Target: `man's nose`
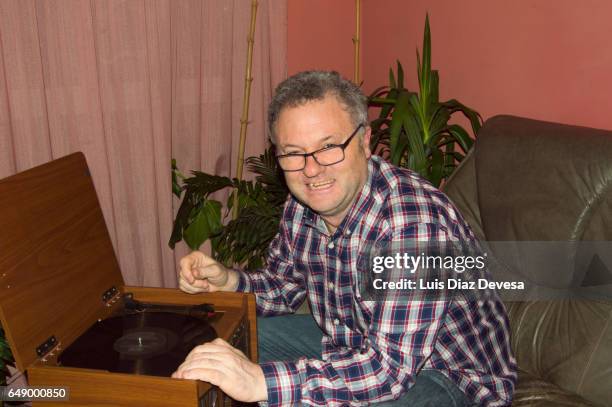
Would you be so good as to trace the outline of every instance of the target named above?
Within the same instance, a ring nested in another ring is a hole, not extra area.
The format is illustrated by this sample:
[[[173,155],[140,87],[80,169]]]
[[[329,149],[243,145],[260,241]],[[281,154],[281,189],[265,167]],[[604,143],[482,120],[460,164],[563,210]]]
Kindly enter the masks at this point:
[[[323,169],[323,165],[322,167],[315,159],[314,156],[308,156],[307,155],[306,160],[305,166],[303,170],[304,175],[310,178],[317,176]]]

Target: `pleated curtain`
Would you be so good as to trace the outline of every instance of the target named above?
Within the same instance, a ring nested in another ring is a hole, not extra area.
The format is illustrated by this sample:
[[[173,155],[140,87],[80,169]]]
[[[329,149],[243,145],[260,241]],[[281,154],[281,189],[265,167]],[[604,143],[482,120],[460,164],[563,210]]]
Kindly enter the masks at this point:
[[[182,244],[173,252],[167,245],[178,200],[171,195],[170,162],[175,157],[184,173],[196,169],[228,176],[234,175],[242,106],[248,32],[251,7],[251,0],[0,0],[0,179],[76,151],[85,152],[110,234],[126,283],[130,285],[176,287],[176,263],[188,250]],[[274,86],[286,76],[286,0],[259,0],[253,64],[253,77],[246,156],[261,154],[267,145],[265,114]]]

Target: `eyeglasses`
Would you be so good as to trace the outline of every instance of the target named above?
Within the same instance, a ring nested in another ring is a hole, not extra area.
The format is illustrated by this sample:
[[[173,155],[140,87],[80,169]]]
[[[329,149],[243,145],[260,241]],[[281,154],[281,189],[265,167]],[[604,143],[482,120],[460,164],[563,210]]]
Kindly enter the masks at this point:
[[[345,154],[344,152],[354,137],[364,125],[360,123],[345,142],[341,144],[330,144],[325,147],[310,153],[293,153],[275,156],[282,170],[287,172],[300,171],[304,169],[306,165],[306,160],[310,155],[320,166],[330,166],[339,163],[345,159]]]

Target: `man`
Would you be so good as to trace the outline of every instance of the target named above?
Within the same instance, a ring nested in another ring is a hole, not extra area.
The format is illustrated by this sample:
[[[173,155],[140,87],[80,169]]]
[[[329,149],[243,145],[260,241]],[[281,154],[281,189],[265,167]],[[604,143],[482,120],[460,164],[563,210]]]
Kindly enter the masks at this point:
[[[322,339],[322,353],[316,358],[307,350],[292,360],[266,361],[257,366],[221,339],[195,348],[173,377],[204,380],[217,385],[230,396],[242,401],[266,401],[271,405],[356,405],[374,403],[397,405],[510,405],[515,379],[515,362],[510,350],[508,324],[503,306],[496,300],[475,302],[449,300],[424,302],[366,301],[358,288],[358,281],[367,272],[359,262],[373,242],[430,241],[475,241],[472,233],[457,211],[443,194],[408,170],[397,168],[372,155],[369,146],[371,131],[368,125],[366,100],[357,86],[331,72],[304,72],[289,78],[278,86],[269,109],[269,127],[291,195],[286,203],[277,235],[271,244],[266,268],[250,274],[226,268],[200,252],[191,253],[180,261],[180,288],[189,293],[213,291],[248,291],[256,293],[258,312],[262,317],[294,312],[307,296]],[[299,345],[309,334],[305,329],[294,337]],[[287,323],[278,335],[291,328]]]

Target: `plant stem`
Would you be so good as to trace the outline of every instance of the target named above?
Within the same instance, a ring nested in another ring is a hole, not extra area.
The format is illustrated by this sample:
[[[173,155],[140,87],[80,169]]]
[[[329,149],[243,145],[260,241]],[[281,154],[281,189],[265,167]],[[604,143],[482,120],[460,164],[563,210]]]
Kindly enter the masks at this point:
[[[250,98],[251,84],[253,80],[252,73],[252,64],[254,43],[255,27],[258,3],[258,0],[252,0],[251,5],[251,16],[249,33],[247,39],[247,59],[245,73],[245,80],[243,98],[243,104],[242,115],[240,121],[240,138],[238,155],[237,159],[236,176],[237,180],[242,180],[244,160],[244,153],[246,141],[246,135],[248,123],[249,106]],[[232,218],[236,219],[238,215],[238,190],[235,190],[232,214]]]

